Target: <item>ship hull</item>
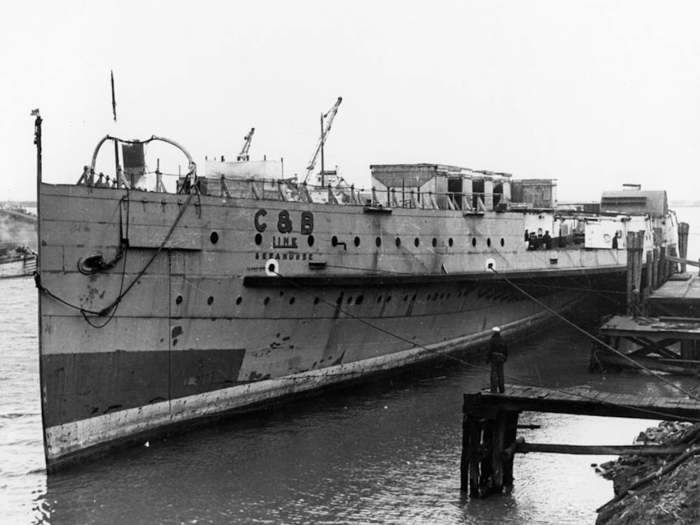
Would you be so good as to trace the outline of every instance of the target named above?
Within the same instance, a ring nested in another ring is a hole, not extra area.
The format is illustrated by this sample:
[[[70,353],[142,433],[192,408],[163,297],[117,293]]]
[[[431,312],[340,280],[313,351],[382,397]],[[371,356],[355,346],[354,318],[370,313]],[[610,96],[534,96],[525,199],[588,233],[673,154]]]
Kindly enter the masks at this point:
[[[495,324],[509,337],[534,329],[587,298],[584,291],[606,289],[624,282],[624,252],[549,251],[533,254],[522,251],[522,226],[516,213],[472,218],[449,212],[400,212],[390,216],[361,208],[348,209],[309,203],[269,202],[129,192],[118,190],[41,184],[40,189],[40,331],[42,398],[47,467],[51,471],[116,445],[227,414],[254,409],[294,396],[348,383],[455,354],[482,350]],[[107,262],[92,273],[97,255]]]

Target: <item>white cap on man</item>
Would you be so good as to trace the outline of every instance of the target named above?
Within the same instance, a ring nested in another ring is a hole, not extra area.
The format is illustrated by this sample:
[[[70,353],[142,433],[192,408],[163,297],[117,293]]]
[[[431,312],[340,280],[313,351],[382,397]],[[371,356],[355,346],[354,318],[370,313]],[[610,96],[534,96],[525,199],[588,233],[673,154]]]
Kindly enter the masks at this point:
[[[493,327],[492,331],[496,333],[500,332],[500,328],[496,326],[497,327]]]

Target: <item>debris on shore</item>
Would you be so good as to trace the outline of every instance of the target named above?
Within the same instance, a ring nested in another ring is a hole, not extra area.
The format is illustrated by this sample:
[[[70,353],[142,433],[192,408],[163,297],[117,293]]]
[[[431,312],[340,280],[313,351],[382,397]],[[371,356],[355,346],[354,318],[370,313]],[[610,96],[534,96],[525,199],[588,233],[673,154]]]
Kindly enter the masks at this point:
[[[607,479],[612,480],[615,497],[598,509],[597,525],[650,525],[693,524],[700,523],[700,424],[663,421],[656,427],[652,427],[641,433],[635,440],[636,444],[685,445],[687,450],[681,455],[657,456],[622,456],[617,460],[601,465],[598,470]]]

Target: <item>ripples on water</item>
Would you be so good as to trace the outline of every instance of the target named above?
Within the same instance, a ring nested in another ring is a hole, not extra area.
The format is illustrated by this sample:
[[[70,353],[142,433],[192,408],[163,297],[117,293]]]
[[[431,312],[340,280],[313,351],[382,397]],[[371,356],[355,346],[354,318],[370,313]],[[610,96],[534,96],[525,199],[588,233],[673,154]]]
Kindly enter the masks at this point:
[[[488,373],[468,366],[450,366],[328,394],[292,406],[164,439],[46,478],[44,473],[38,383],[36,292],[30,279],[0,281],[1,354],[0,383],[0,480],[4,513],[0,519],[12,524],[155,524],[304,523],[433,524],[593,524],[596,508],[613,496],[611,483],[596,475],[591,465],[610,458],[538,454],[518,455],[515,464],[515,488],[511,493],[473,501],[459,492],[462,392],[488,385]],[[590,344],[583,334],[559,324],[548,335],[513,344],[506,374],[559,387],[582,386],[618,392],[643,392],[647,395],[668,395],[670,388],[639,375],[627,374],[601,376],[587,374]],[[542,429],[520,431],[531,442],[575,444],[629,444],[638,432],[654,422],[525,413],[520,422],[542,424]]]

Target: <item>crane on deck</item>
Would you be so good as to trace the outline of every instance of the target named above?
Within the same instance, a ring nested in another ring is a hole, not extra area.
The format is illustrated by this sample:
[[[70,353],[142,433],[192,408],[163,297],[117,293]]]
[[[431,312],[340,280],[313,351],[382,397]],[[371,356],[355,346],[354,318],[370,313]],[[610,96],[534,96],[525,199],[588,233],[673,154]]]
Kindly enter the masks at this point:
[[[338,110],[339,105],[342,101],[342,97],[338,97],[337,101],[329,111],[321,116],[321,135],[307,168],[307,172],[303,182],[306,182],[314,169],[318,154],[323,152],[323,147],[330,131],[332,123]]]
[[[244,140],[244,144],[240,152],[237,157],[237,161],[249,161],[249,155],[248,153],[251,145],[252,139],[255,129],[256,128],[251,128],[250,132],[245,136]]]

